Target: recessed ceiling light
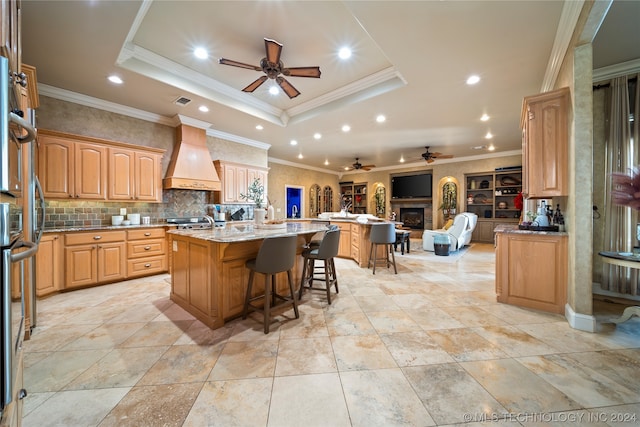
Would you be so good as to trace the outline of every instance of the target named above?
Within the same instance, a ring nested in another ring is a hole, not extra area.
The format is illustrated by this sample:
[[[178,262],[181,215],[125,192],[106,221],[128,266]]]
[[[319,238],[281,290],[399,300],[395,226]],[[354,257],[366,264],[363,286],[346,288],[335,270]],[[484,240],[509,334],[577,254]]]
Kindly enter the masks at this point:
[[[298,144],[297,140],[291,140],[290,143],[290,145],[294,146]]]
[[[209,110],[209,108],[208,107],[203,105],[199,107],[199,111],[204,112],[208,112]]]
[[[382,123],[386,121],[386,117],[383,115],[381,114],[376,117],[376,121],[379,123]]]
[[[279,94],[279,90],[277,86],[274,85],[269,88],[269,92],[271,95],[275,95]]]
[[[259,124],[254,127],[258,130],[262,130],[264,129],[262,125]]]
[[[343,125],[342,127],[342,131],[345,132],[349,132],[351,129],[349,125]]]
[[[301,153],[298,155],[298,159],[303,159],[303,155]]]
[[[401,156],[401,157],[399,161],[400,163],[404,163],[405,161],[404,157]]]
[[[118,84],[122,84],[123,82],[123,80],[119,77],[115,75],[112,75],[108,77],[109,78],[107,79],[113,83]]]
[[[476,75],[473,75],[467,78],[466,82],[468,85],[472,85],[476,84],[480,81],[480,77]]]
[[[329,164],[328,160],[325,160],[324,164],[325,166],[328,165],[329,165]]]
[[[493,134],[491,132],[487,132],[486,136],[485,134],[485,139],[489,139],[493,138]]]
[[[495,149],[494,145],[492,144],[490,145],[489,145],[487,149],[489,150],[487,151],[494,151]]]
[[[314,138],[314,139],[318,140],[322,138],[322,135],[320,133],[316,132],[316,134],[315,132],[313,136]]]
[[[352,54],[351,49],[350,49],[347,47],[343,47],[339,50],[338,54],[339,58],[344,60],[350,58]]]
[[[485,114],[482,115],[480,119],[482,121],[487,121],[491,118],[490,117],[489,115],[485,113]]]
[[[199,48],[194,49],[194,56],[195,56],[199,59],[207,59],[209,55],[208,54],[207,50],[201,47],[197,47]]]

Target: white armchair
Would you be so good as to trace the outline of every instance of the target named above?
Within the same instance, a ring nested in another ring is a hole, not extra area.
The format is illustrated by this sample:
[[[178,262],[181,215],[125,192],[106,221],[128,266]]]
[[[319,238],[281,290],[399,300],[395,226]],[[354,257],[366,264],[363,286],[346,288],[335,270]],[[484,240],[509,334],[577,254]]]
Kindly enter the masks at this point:
[[[429,230],[425,230],[423,234],[423,248],[427,251],[434,251],[434,236],[438,234],[445,234],[449,236],[450,242],[450,251],[454,251],[459,249],[468,244],[471,240],[471,236],[477,222],[477,215],[465,212],[455,216],[453,223],[448,229]]]

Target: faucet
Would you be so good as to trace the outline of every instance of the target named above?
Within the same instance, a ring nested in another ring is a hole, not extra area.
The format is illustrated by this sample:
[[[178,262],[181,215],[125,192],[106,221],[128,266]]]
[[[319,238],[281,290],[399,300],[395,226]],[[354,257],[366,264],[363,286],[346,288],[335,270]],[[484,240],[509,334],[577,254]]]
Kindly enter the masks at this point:
[[[204,217],[205,220],[213,227],[214,227],[215,222],[214,218],[209,215],[205,214]]]
[[[293,205],[292,208],[292,218],[296,218],[298,213],[298,210],[297,205]]]

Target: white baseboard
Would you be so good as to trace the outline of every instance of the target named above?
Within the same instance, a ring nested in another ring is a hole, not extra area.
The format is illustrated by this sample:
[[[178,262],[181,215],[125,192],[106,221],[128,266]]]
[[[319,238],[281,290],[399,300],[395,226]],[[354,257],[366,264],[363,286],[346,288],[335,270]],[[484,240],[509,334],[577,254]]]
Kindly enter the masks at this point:
[[[591,332],[596,332],[596,319],[593,315],[589,315],[577,313],[573,310],[571,306],[567,303],[565,306],[565,317],[572,328],[584,331]]]

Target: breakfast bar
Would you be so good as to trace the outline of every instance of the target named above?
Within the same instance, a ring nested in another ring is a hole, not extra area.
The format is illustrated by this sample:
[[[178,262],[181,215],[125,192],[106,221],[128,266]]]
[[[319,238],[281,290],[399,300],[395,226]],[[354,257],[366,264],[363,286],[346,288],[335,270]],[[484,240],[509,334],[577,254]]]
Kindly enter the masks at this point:
[[[246,261],[256,256],[264,238],[294,235],[298,236],[297,253],[294,270],[295,274],[294,279],[299,282],[303,264],[301,253],[305,244],[309,243],[313,235],[326,230],[326,225],[303,222],[290,222],[279,224],[268,224],[260,227],[252,223],[236,224],[228,223],[223,227],[217,227],[210,229],[173,230],[169,232],[171,240],[170,262],[171,266],[171,300],[213,329],[223,326],[226,321],[241,315],[243,307],[249,272],[245,266]],[[278,290],[284,293],[288,291],[288,285],[284,277],[279,277],[277,284]],[[253,288],[252,297],[265,293],[261,281],[257,281]]]

